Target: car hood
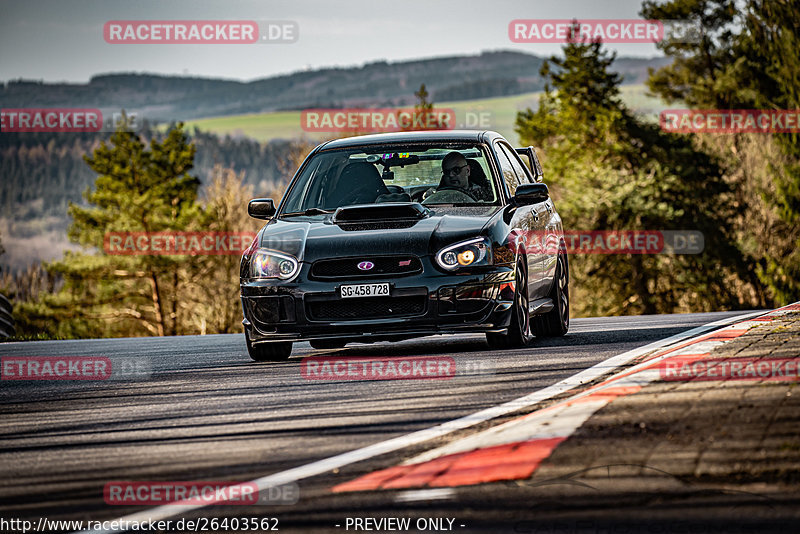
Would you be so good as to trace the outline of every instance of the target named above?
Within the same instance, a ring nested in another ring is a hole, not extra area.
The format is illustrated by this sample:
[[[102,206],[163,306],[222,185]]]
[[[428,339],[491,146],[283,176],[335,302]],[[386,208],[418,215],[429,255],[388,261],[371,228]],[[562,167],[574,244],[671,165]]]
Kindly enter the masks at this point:
[[[340,257],[405,254],[421,256],[432,255],[445,246],[480,235],[484,227],[502,208],[498,206],[430,209],[425,217],[417,220],[408,219],[336,223],[332,215],[299,216],[288,219],[273,219],[264,228],[260,235],[260,247],[288,253],[305,262],[312,262],[320,259]]]

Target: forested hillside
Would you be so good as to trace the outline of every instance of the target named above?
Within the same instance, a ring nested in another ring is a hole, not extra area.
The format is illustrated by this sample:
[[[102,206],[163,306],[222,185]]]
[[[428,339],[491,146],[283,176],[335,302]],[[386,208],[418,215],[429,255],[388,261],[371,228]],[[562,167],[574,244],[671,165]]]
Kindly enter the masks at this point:
[[[104,111],[135,110],[150,119],[172,121],[214,116],[316,107],[371,106],[398,106],[414,104],[413,92],[424,82],[435,101],[462,100],[519,94],[544,89],[539,70],[544,60],[536,55],[501,50],[473,56],[460,56],[391,63],[384,61],[372,62],[359,67],[333,68],[305,71],[246,82],[226,80],[124,73],[97,75],[86,84],[43,83],[35,81],[9,81],[0,87],[0,106],[10,108],[67,106],[98,108]],[[613,68],[623,76],[625,84],[641,83],[646,79],[648,67],[656,68],[667,63],[665,59],[619,58]]]
[[[68,202],[79,202],[83,191],[94,182],[96,176],[82,159],[108,137],[107,133],[73,133],[67,139],[63,133],[6,133],[0,137],[0,206],[4,215],[10,215],[23,220],[47,214],[65,215]],[[222,138],[202,132],[196,132],[190,137],[198,148],[194,171],[201,176],[208,175],[215,164],[245,172],[245,183],[254,185],[256,190],[268,188],[278,178],[278,155],[284,151],[289,142],[277,140],[270,143],[261,143],[247,139]],[[152,132],[142,132],[145,139],[152,138]]]
[[[85,202],[82,195],[95,181],[96,175],[83,159],[108,138],[108,133],[4,133],[0,138],[0,232],[8,253],[0,257],[0,266],[10,267],[14,270],[25,267],[40,258],[43,250],[48,250],[47,258],[57,256],[66,246],[67,209],[70,202],[81,204]],[[264,195],[283,185],[292,171],[285,163],[295,141],[277,140],[264,143],[245,138],[223,138],[208,133],[195,131],[189,136],[197,149],[192,173],[200,178],[202,194],[216,165],[243,175],[243,184],[252,186],[255,194]],[[142,131],[142,138],[148,142],[153,136],[152,131]]]

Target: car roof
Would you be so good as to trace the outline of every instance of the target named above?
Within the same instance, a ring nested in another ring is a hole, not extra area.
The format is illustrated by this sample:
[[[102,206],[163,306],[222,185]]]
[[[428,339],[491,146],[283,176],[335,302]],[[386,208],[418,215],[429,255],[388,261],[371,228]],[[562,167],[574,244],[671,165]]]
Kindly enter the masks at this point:
[[[351,148],[363,146],[398,143],[455,142],[467,142],[488,143],[497,138],[504,139],[499,133],[492,131],[462,130],[429,130],[425,131],[416,131],[385,133],[367,135],[337,139],[324,143],[316,148],[313,152],[332,149]]]

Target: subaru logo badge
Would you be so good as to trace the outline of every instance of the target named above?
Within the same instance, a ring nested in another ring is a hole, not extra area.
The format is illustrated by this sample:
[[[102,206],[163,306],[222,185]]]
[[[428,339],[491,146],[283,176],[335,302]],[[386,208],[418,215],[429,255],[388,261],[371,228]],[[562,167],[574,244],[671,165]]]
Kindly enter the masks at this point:
[[[364,262],[361,262],[357,265],[358,269],[362,270],[363,271],[367,271],[373,269],[374,265],[372,262],[366,261],[362,261]]]

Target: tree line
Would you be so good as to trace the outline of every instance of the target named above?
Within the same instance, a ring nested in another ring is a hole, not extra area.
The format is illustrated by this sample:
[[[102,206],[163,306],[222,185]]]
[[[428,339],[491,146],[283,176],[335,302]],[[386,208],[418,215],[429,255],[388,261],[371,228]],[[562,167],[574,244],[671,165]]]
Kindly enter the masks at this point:
[[[0,137],[0,209],[3,214],[21,220],[35,219],[47,215],[55,215],[64,219],[69,202],[79,202],[84,191],[93,185],[96,175],[84,162],[84,156],[97,148],[107,137],[108,133],[3,133]],[[281,166],[282,155],[293,143],[289,140],[279,140],[263,143],[251,139],[224,137],[194,129],[189,136],[197,148],[193,166],[201,176],[208,176],[217,165],[244,173],[246,182],[258,190],[269,189],[285,180]],[[148,140],[157,136],[158,132],[145,125],[138,133],[142,139]]]
[[[541,147],[542,161],[562,216],[569,228],[615,230],[699,230],[705,235],[705,250],[699,255],[575,255],[570,258],[574,282],[573,304],[578,316],[703,311],[774,306],[800,300],[800,141],[797,133],[725,133],[674,134],[634,116],[619,100],[620,77],[609,70],[614,58],[599,42],[572,41],[565,46],[563,57],[553,57],[541,68],[548,85],[536,111],[529,109],[519,114],[515,126],[523,142]],[[779,0],[674,0],[664,3],[645,1],[640,13],[645,19],[688,19],[701,29],[700,38],[692,42],[664,41],[658,45],[673,62],[650,73],[648,84],[651,92],[678,106],[696,109],[800,109],[800,36],[800,13],[795,2]]]

